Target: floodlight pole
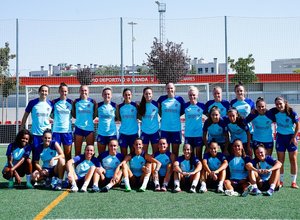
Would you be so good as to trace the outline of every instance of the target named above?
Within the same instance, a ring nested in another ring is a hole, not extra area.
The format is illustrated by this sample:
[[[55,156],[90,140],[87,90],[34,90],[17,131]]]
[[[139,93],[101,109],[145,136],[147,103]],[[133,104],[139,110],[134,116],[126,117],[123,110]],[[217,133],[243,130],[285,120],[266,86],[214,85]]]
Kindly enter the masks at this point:
[[[130,22],[127,24],[131,25],[132,33],[132,75],[133,83],[135,83],[135,74],[134,70],[135,71],[134,56],[134,41],[135,41],[133,28],[135,24],[136,25],[138,24],[134,22]]]

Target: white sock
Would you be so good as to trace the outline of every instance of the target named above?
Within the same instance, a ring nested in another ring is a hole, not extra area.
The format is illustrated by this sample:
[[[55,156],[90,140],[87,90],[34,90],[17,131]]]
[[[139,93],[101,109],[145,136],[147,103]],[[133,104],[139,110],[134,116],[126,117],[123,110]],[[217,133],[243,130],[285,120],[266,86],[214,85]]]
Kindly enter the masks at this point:
[[[273,191],[275,188],[275,184],[273,182],[270,186],[270,187]]]
[[[192,182],[192,186],[195,186],[195,188],[198,184],[199,180],[193,180]]]
[[[284,180],[284,174],[280,174],[280,181],[283,182]]]
[[[257,185],[258,184],[252,184],[253,188],[258,188]]]
[[[168,182],[164,182],[163,185],[165,185],[167,187],[168,186]]]
[[[114,186],[112,185],[114,184],[110,183],[106,185],[106,188],[110,189]]]
[[[179,180],[174,180],[174,185],[180,187],[180,183]]]
[[[224,181],[219,181],[219,185],[217,185],[223,187],[223,185]]]
[[[30,175],[26,175],[26,179],[27,183],[31,183],[31,175],[29,174]]]
[[[206,187],[206,182],[202,181],[201,184],[202,187]]]
[[[86,183],[85,181],[82,187],[82,189],[87,189],[88,185],[87,181]]]
[[[292,174],[290,175],[291,179],[291,182],[296,182],[297,175],[296,174]]]
[[[73,186],[77,186],[75,179],[74,181],[73,179],[71,185]]]
[[[149,179],[149,176],[145,176],[143,182],[142,186],[140,187],[146,189]]]
[[[130,182],[128,177],[124,177],[124,183],[126,187],[130,187]]]
[[[159,181],[158,180],[154,180],[154,185],[156,185],[154,186],[159,185]]]

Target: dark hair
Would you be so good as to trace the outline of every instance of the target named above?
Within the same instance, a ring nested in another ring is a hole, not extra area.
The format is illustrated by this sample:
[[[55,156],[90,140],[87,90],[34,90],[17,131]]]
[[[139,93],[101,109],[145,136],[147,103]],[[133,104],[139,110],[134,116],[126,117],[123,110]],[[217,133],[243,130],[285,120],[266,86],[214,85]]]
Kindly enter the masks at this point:
[[[50,92],[50,87],[48,85],[44,84],[40,86],[38,90],[38,92],[41,92],[42,87],[47,87],[48,88],[48,92]]]
[[[287,101],[287,100],[282,97],[278,96],[280,97],[276,97],[274,102],[275,102],[276,105],[276,101],[280,100],[284,102],[285,106],[284,112],[289,116],[291,116],[293,110],[292,107],[290,107]]]
[[[124,96],[125,92],[130,91],[132,94],[132,90],[128,88],[124,88],[123,93],[122,91],[122,96]]]
[[[235,92],[237,88],[241,86],[245,89],[245,88],[242,82],[240,81],[239,80],[238,84],[235,85],[234,90]]]
[[[109,140],[109,144],[113,141],[117,141],[118,145],[119,144],[118,140],[115,138],[113,138]]]
[[[184,150],[185,146],[190,146],[191,151],[191,155],[189,159],[190,167],[191,169],[193,165],[193,160],[195,156],[193,148],[190,144],[184,144],[183,148]]]
[[[32,144],[33,138],[33,137],[30,131],[26,129],[21,129],[23,130],[20,130],[16,136],[14,143],[14,147],[18,147],[21,146],[21,139],[22,139],[24,135],[29,135],[29,139],[28,144]]]
[[[144,96],[145,91],[149,89],[150,90],[152,91],[152,88],[150,87],[145,87],[143,90],[143,94],[141,100],[138,111],[139,111],[139,115],[144,116],[146,111],[146,100]]]
[[[263,97],[258,97],[256,101],[256,106],[259,102],[263,101],[261,102],[265,102],[265,101]]]
[[[112,93],[112,89],[110,87],[106,87],[102,90],[102,94],[107,90],[111,91]]]
[[[265,151],[266,153],[266,148],[263,143],[261,143],[257,145],[254,147],[254,155],[256,160],[257,158],[257,157],[255,153],[258,148],[263,148]]]
[[[52,136],[52,131],[50,130],[52,129],[46,128],[43,133],[43,137],[46,133],[50,133]]]
[[[220,110],[217,106],[213,106],[210,110],[209,112],[208,119],[206,120],[210,120],[208,121],[212,123],[212,120],[211,115],[213,111],[218,111],[220,115]]]
[[[62,87],[68,87],[66,83],[62,82],[61,82],[59,87],[59,91]]]
[[[236,124],[241,127],[242,127],[242,128],[246,126],[246,125],[243,119],[240,115],[238,111],[235,107],[231,107],[227,112],[227,114],[231,112],[236,112],[237,114]]]

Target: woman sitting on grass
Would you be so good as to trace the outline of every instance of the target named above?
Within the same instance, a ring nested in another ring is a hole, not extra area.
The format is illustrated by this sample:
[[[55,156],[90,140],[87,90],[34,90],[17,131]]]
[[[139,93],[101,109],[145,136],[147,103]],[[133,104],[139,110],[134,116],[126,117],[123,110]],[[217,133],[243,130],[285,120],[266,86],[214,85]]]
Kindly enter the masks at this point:
[[[190,144],[185,144],[183,148],[183,155],[178,157],[174,163],[173,167],[174,175],[174,192],[181,192],[180,183],[185,186],[191,185],[189,192],[194,193],[196,192],[196,188],[198,184],[200,177],[200,172],[202,168],[202,165],[199,159],[195,156],[192,148]]]
[[[224,191],[223,187],[224,181],[226,177],[226,168],[228,167],[228,163],[226,158],[223,154],[219,152],[220,148],[220,147],[217,142],[211,142],[209,146],[208,152],[204,154],[204,157],[202,162],[203,168],[202,173],[202,177],[201,186],[199,192],[203,193],[207,191],[207,186],[211,188],[217,188],[217,192],[219,193],[223,193]]]
[[[33,187],[31,183],[31,178],[32,168],[31,159],[29,158],[31,151],[31,145],[33,138],[29,130],[25,129],[18,132],[14,142],[9,145],[6,152],[7,162],[2,172],[4,178],[8,180],[8,188],[14,188],[14,182],[13,177],[15,180],[19,185],[21,183],[21,179],[26,173],[26,187],[31,189]]]
[[[81,187],[80,191],[83,192],[87,192],[87,188],[93,176],[95,170],[100,167],[100,163],[98,159],[94,156],[94,146],[92,145],[86,145],[84,154],[81,154],[69,160],[66,165],[66,169],[68,173],[68,177],[69,181],[71,184],[71,192],[77,192],[78,190],[78,186]],[[99,184],[94,182],[94,186]]]
[[[101,163],[102,167],[96,169],[94,176],[94,182],[99,182],[99,178],[102,184],[100,185],[104,185],[100,192],[107,192],[115,185],[120,183],[122,175],[122,170],[121,170],[119,165],[120,165],[124,158],[124,157],[121,153],[117,152],[118,146],[118,141],[115,139],[113,139],[109,141],[108,146],[108,151],[104,151],[99,155],[99,159]],[[99,187],[97,185],[93,185],[92,189],[95,193],[99,191]]]
[[[239,196],[239,192],[242,192],[243,197],[248,195],[248,186],[250,185],[248,179],[248,172],[245,167],[246,163],[250,162],[250,157],[246,156],[244,149],[243,144],[241,140],[238,139],[233,142],[232,147],[232,152],[228,159],[229,174],[229,178],[224,181],[225,190],[225,194],[228,196]]]
[[[267,151],[263,144],[261,144],[256,147],[254,151],[255,157],[251,162],[246,164],[246,167],[250,172],[249,178],[252,185],[250,192],[250,194],[257,195],[261,194],[261,191],[264,191],[264,195],[272,196],[275,190],[279,188],[280,183],[279,178],[280,180],[280,170],[282,163],[278,160],[273,159],[272,156],[266,154]]]
[[[43,134],[43,142],[39,145],[41,145],[33,155],[33,159],[36,169],[32,174],[32,180],[36,182],[48,179],[52,177],[52,181],[51,185],[53,189],[58,190],[62,190],[62,181],[64,172],[64,168],[65,162],[63,150],[57,142],[52,140],[52,134],[50,129],[46,129]],[[40,158],[43,163],[42,167],[39,163]],[[56,183],[56,176],[58,176],[58,179]]]
[[[143,143],[141,139],[137,138],[134,142],[134,152],[130,154],[128,154],[122,162],[121,164],[124,178],[125,187],[125,191],[127,192],[131,191],[131,186],[135,188],[139,188],[138,191],[141,192],[145,192],[151,173],[151,163],[156,165],[156,169],[155,167],[156,173],[156,177],[155,175],[154,180],[158,178],[157,174],[161,166],[161,164],[159,161],[143,151]],[[129,165],[126,163],[129,162]]]
[[[155,191],[163,191],[163,192],[167,191],[167,189],[172,173],[172,164],[175,160],[175,155],[171,153],[168,149],[168,145],[167,140],[166,138],[162,138],[159,140],[158,147],[158,152],[154,153],[153,157],[157,160],[162,164],[159,170],[157,168],[155,163],[153,163],[152,170],[152,174],[155,178],[158,172],[158,178],[154,179]],[[162,181],[162,187],[160,187],[161,183]]]

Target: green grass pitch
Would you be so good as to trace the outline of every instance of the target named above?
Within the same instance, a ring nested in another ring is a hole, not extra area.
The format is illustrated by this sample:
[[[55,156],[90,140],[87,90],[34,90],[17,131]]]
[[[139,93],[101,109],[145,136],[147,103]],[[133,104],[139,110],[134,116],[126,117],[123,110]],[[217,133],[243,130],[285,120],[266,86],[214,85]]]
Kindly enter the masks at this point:
[[[156,192],[149,190],[143,193],[133,191],[128,193],[119,188],[114,189],[106,193],[71,193],[44,217],[48,219],[66,218],[70,219],[87,218],[91,219],[102,218],[214,218],[231,218],[280,219],[300,219],[299,207],[300,201],[300,190],[290,189],[289,165],[289,161],[286,157],[285,170],[285,186],[271,197],[259,196],[255,197],[250,195],[245,198],[239,197],[229,197],[210,191],[204,194],[197,193],[192,194],[185,192],[175,194],[170,192]],[[38,189],[31,190],[25,189],[7,189],[7,181],[3,179],[1,174],[0,181],[0,219],[31,219],[36,216],[55,199],[63,192]],[[0,165],[2,169],[6,160],[5,154],[6,148],[1,146],[0,151]],[[298,165],[300,159],[298,155]]]

